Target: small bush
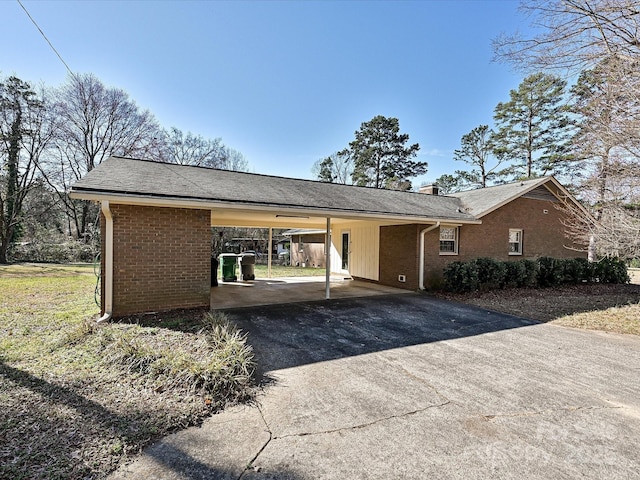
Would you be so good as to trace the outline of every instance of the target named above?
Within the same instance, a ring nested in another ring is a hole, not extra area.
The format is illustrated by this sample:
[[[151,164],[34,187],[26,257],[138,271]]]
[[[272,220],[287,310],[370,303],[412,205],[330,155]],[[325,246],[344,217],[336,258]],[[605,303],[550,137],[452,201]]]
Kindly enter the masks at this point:
[[[563,283],[578,284],[585,282],[590,282],[592,277],[591,273],[592,269],[589,262],[586,258],[575,258],[571,259],[567,259],[559,260],[561,268],[563,272]]]
[[[505,263],[490,258],[485,257],[474,260],[477,267],[478,274],[479,288],[483,290],[487,290],[503,288],[505,284],[505,278],[507,270]]]
[[[511,288],[522,287],[527,288],[536,287],[538,283],[538,272],[539,270],[537,262],[529,259],[522,259],[520,260],[503,262],[505,266],[505,275],[504,286]]]
[[[538,286],[544,288],[557,286],[563,283],[564,279],[564,269],[562,263],[556,259],[549,257],[540,257],[537,262],[538,262],[539,271],[538,276]]]
[[[630,279],[625,262],[617,258],[610,258],[606,257],[593,264],[593,274],[594,280],[603,283],[619,283],[624,284],[630,282]]]
[[[534,260],[527,259],[517,260],[517,263],[522,263],[524,271],[524,275],[520,281],[519,287],[532,288],[538,286],[539,278],[539,267],[538,263]]]
[[[477,265],[473,262],[465,262],[457,261],[449,264],[444,270],[444,281],[445,289],[454,292],[460,293],[465,292],[469,292],[477,290],[479,285],[478,272]]]

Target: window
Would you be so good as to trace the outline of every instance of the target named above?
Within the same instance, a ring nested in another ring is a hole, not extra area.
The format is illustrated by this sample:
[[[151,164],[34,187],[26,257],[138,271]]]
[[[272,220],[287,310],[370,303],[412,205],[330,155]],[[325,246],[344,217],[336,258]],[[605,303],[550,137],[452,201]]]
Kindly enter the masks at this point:
[[[350,231],[342,232],[342,244],[341,248],[342,258],[342,270],[349,270],[349,264],[350,242]]]
[[[458,255],[458,227],[440,227],[440,245],[439,250],[441,255]]]
[[[522,236],[523,231],[520,229],[509,229],[509,235],[508,239],[509,243],[509,255],[522,255],[522,242],[523,234]]]

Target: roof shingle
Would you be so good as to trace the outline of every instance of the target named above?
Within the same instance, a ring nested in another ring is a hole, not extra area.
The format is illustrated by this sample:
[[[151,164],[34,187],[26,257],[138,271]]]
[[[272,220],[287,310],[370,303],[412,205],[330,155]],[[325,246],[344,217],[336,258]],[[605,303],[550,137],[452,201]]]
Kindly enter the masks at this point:
[[[375,217],[394,216],[407,216],[419,219],[437,219],[464,222],[475,222],[474,216],[462,210],[459,198],[328,183],[306,180],[171,164],[114,156],[106,160],[74,185],[71,191],[78,198],[92,194],[106,197],[110,195],[159,198],[181,200],[199,200],[212,203],[234,203],[242,205],[281,208],[294,208],[321,210],[332,212],[367,214]]]

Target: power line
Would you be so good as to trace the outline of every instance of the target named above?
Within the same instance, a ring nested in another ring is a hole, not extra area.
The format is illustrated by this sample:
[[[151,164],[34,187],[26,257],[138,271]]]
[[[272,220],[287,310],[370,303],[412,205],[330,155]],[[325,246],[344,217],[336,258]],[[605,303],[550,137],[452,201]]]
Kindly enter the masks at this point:
[[[75,75],[59,53],[47,37],[43,31],[34,19],[27,10],[23,4],[21,0],[16,0],[31,21],[37,29],[59,59],[73,78]]]

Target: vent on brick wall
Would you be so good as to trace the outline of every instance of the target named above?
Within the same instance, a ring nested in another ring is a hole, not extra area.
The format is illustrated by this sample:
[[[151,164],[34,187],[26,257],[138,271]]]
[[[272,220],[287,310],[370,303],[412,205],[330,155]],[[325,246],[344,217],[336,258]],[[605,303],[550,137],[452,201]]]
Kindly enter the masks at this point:
[[[403,283],[406,282],[406,276],[404,275],[398,275],[398,281]]]

